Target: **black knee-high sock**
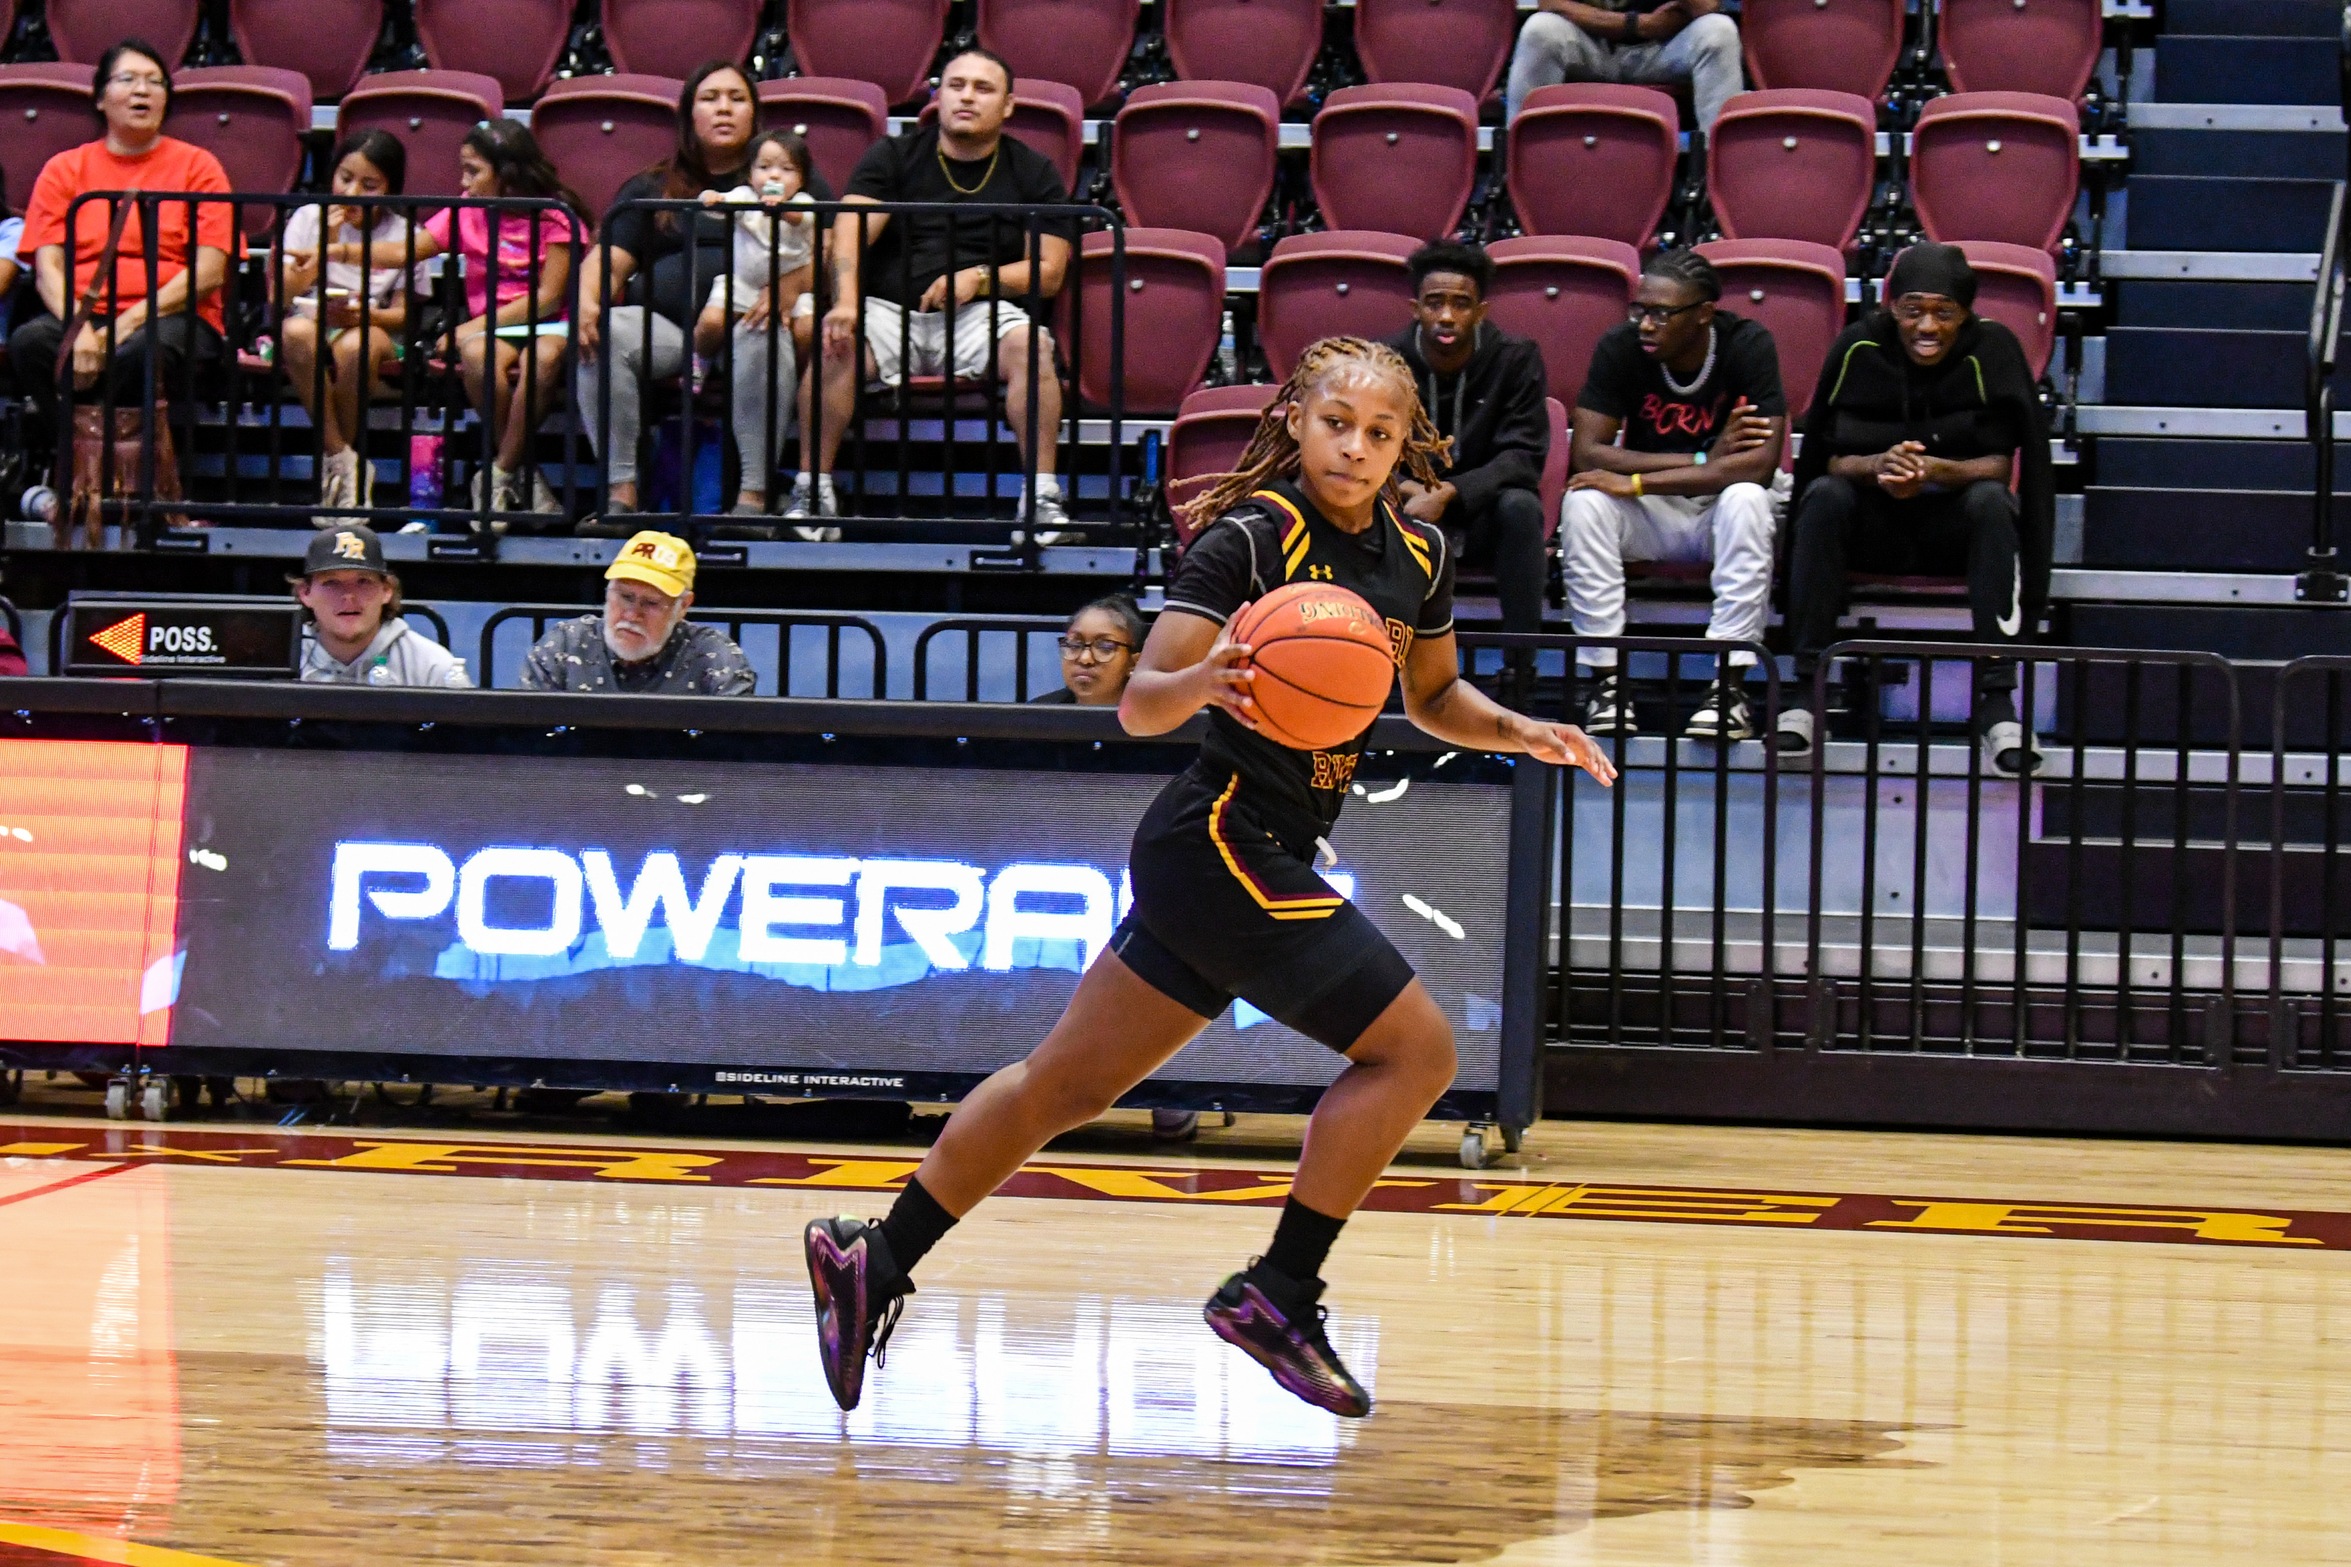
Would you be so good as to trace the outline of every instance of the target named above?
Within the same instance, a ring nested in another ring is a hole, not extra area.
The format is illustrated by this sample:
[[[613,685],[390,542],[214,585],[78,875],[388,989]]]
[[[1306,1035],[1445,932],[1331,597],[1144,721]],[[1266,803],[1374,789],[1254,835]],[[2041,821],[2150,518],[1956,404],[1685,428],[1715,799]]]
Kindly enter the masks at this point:
[[[957,1222],[915,1178],[910,1177],[879,1227],[893,1261],[901,1273],[910,1275],[915,1266]]]
[[[1293,1195],[1286,1200],[1273,1240],[1263,1258],[1264,1265],[1300,1283],[1311,1283],[1319,1279],[1321,1268],[1346,1221],[1325,1215],[1303,1204]]]

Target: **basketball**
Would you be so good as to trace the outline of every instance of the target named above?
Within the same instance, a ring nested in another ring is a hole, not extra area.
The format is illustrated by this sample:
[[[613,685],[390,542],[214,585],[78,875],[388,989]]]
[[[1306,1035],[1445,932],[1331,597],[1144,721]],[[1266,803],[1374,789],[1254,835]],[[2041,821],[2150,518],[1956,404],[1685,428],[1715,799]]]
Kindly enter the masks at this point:
[[[1395,672],[1386,624],[1370,604],[1351,590],[1326,584],[1302,582],[1286,585],[1253,604],[1234,626],[1234,639],[1251,648],[1250,663],[1259,672],[1253,691],[1259,731],[1279,744],[1301,750],[1324,750],[1355,738],[1386,704]]]

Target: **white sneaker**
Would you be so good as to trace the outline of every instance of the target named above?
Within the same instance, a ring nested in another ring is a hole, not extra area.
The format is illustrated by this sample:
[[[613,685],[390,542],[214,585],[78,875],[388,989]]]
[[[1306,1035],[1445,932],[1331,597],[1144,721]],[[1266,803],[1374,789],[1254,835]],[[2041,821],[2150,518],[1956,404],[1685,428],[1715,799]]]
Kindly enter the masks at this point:
[[[1693,740],[1739,741],[1750,738],[1754,733],[1750,706],[1742,689],[1736,685],[1712,687],[1686,726],[1683,737]]]
[[[1783,754],[1795,754],[1809,752],[1814,745],[1816,720],[1812,710],[1799,706],[1791,706],[1782,710],[1777,719],[1774,739],[1777,749]]]
[[[1041,481],[1034,498],[1033,516],[1036,542],[1041,546],[1079,542],[1079,533],[1070,526],[1058,486],[1047,488]],[[1026,542],[1026,528],[1015,526],[1010,539],[1015,546]],[[1024,517],[1030,514],[1025,494],[1020,508]]]
[[[348,449],[341,452],[326,454],[319,464],[319,503],[322,509],[349,507],[365,503],[356,500],[362,467],[356,450]],[[314,528],[328,530],[348,525],[351,519],[339,515],[314,515]]]
[[[829,474],[819,477],[812,486],[808,475],[803,473],[796,478],[782,514],[794,537],[804,542],[817,543],[838,542],[842,536],[839,527],[811,525],[815,519],[837,517],[839,513],[833,478]]]
[[[535,466],[525,470],[520,482],[521,492],[527,496],[527,508],[537,515],[556,516],[563,514],[563,506],[542,473]]]
[[[1619,673],[1612,670],[1597,675],[1584,702],[1582,726],[1591,735],[1633,735],[1639,733],[1630,695]]]

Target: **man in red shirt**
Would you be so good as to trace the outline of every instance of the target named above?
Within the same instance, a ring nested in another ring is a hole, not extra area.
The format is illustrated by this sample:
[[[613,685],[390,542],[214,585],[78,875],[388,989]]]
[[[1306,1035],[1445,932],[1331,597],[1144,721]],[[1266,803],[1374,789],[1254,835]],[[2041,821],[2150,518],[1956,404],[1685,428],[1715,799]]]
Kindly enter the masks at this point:
[[[160,134],[172,95],[169,70],[153,46],[129,39],[105,51],[96,74],[96,107],[106,126],[105,137],[58,154],[44,166],[27,206],[19,254],[32,253],[37,290],[48,311],[17,328],[8,341],[20,385],[53,419],[59,411],[58,357],[75,303],[99,276],[113,204],[94,200],[73,211],[75,199],[90,192],[140,191],[224,195],[231,189],[223,167],[210,151]],[[234,240],[234,209],[225,201],[195,206],[165,202],[155,212],[156,277],[148,279],[143,215],[134,207],[117,246],[110,286],[100,286],[91,318],[72,343],[71,370],[77,399],[108,380],[107,397],[118,406],[135,406],[143,396],[148,352],[156,353],[159,396],[181,386],[189,361],[210,361],[223,353],[221,290]],[[107,362],[110,318],[114,354]]]

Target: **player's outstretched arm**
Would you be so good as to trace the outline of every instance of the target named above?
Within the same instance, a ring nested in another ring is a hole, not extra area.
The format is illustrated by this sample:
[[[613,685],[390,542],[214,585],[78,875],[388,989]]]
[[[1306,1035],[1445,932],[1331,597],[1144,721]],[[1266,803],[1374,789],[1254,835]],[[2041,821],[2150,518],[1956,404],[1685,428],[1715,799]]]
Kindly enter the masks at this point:
[[[1171,608],[1157,616],[1119,705],[1121,724],[1131,735],[1146,736],[1168,733],[1208,706],[1219,706],[1245,727],[1256,728],[1254,703],[1250,694],[1256,672],[1244,666],[1251,649],[1232,640],[1231,628],[1243,618],[1244,604],[1221,626],[1202,615]]]
[[[1458,651],[1451,631],[1416,641],[1407,657],[1403,674],[1406,711],[1415,724],[1434,736],[1467,749],[1526,754],[1540,761],[1579,767],[1605,786],[1613,783],[1617,772],[1601,748],[1576,725],[1544,723],[1502,707],[1459,675]]]

